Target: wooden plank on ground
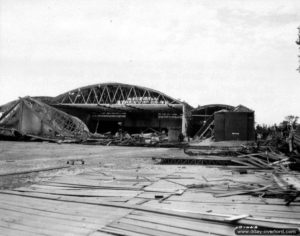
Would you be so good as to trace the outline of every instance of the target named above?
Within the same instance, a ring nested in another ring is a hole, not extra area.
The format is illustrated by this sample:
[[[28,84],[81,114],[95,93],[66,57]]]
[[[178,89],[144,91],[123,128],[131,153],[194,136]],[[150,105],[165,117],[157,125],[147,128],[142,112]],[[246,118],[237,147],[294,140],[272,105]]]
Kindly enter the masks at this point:
[[[69,226],[76,228],[89,229],[96,229],[99,225],[95,223],[91,223],[87,221],[86,222],[86,218],[78,216],[78,218],[68,216],[61,213],[51,212],[40,210],[29,208],[28,208],[6,204],[5,206],[1,205],[0,206],[0,211],[3,210],[10,211],[10,216],[15,214],[15,213],[19,214],[16,216],[30,216],[30,218],[40,218],[38,219],[46,218],[49,223],[52,222],[56,224],[61,224]]]
[[[220,194],[216,194],[213,196],[218,197],[224,197],[236,195],[246,194],[256,192],[267,190],[268,188],[272,186],[273,185],[270,185],[260,188],[253,189],[247,190],[236,191],[227,193]]]
[[[90,204],[91,206],[96,205],[109,207],[113,207],[119,209],[123,209],[138,210],[148,212],[152,212],[165,215],[182,217],[192,219],[213,221],[218,222],[225,222],[224,219],[229,217],[232,215],[222,215],[210,214],[201,212],[197,213],[177,212],[176,211],[168,210],[156,209],[144,206],[115,203],[107,202],[103,202],[96,204]],[[261,220],[257,220],[253,217],[247,217],[249,218],[239,220],[238,223],[248,225],[256,225],[266,227],[272,227],[277,228],[286,227],[290,226],[291,227],[295,225],[291,224],[284,224],[272,222],[269,222],[268,219]],[[76,201],[71,201],[60,199],[56,199],[55,203],[60,201],[62,202],[77,203],[81,203],[80,200]],[[10,195],[18,195],[18,192],[8,191],[1,191],[0,193]],[[36,196],[34,198],[51,200],[52,194],[47,197],[40,197]],[[28,197],[32,198],[32,196],[26,196],[26,194],[22,193],[24,197]]]
[[[153,229],[158,230],[164,232],[171,233],[175,235],[177,234],[181,235],[190,236],[196,236],[207,235],[207,232],[191,230],[190,229],[186,229],[172,225],[172,226],[167,225],[158,223],[154,223],[147,221],[141,221],[137,219],[132,219],[124,217],[125,218],[120,219],[118,222],[132,226],[136,226],[148,229]],[[210,234],[213,235],[215,234]]]
[[[236,216],[232,216],[228,218],[225,219],[226,222],[232,222],[245,218],[249,217],[249,215],[238,215]]]
[[[153,213],[148,213],[136,211],[133,212],[126,216],[126,218],[129,218],[133,220],[149,222],[153,223],[166,225],[179,228],[192,230],[196,231],[216,234],[221,235],[227,235],[233,232],[234,227],[232,226],[222,224],[218,224],[211,222],[198,220],[186,219],[176,217],[172,217],[160,215]]]
[[[256,167],[255,166],[244,161],[237,160],[233,158],[230,160],[235,163],[240,164],[243,166],[248,166],[254,168],[252,167]]]
[[[160,181],[155,182],[152,184],[144,188],[144,191],[148,191],[163,192],[173,193],[179,190],[186,189],[182,185],[163,180],[158,180]]]
[[[270,168],[269,163],[267,163],[267,162],[260,159],[256,157],[251,157],[252,160],[254,160],[259,163],[268,168]]]
[[[45,233],[48,231],[52,232],[58,235],[65,233],[76,235],[85,235],[93,231],[89,228],[81,227],[68,221],[70,224],[69,226],[66,221],[60,220],[55,219],[50,217],[40,216],[24,213],[17,211],[7,210],[2,208],[0,211],[1,218],[0,220],[0,224],[10,222],[8,226],[19,225],[28,227],[33,229],[33,232],[42,232],[41,230],[45,229]]]
[[[132,232],[141,234],[145,233],[143,234],[154,236],[182,236],[182,234],[173,233],[165,231],[158,230],[154,228],[148,228],[136,225],[127,224],[125,223],[117,222],[109,225],[109,227],[110,227],[127,231],[128,232]],[[201,236],[200,234],[199,236]]]
[[[12,228],[8,226],[7,227],[5,226],[1,226],[0,224],[0,228],[1,236],[16,236],[20,235],[25,236],[37,236],[46,235],[44,234],[40,234],[38,233],[25,231],[24,229],[20,228]]]
[[[79,179],[75,177],[75,178],[70,180],[66,179],[59,181],[53,181],[43,182],[38,185],[52,186],[73,187],[83,188],[84,187],[91,188],[95,187],[96,188],[120,188],[134,190],[139,190],[140,188],[133,185],[134,184],[138,183],[142,183],[143,185],[147,185],[151,183],[152,182],[141,182],[135,179],[135,181],[122,183],[124,182],[117,182],[117,180],[106,182],[107,181],[102,181],[96,180],[98,181],[92,181],[90,180],[84,181],[84,179]]]
[[[101,231],[98,230],[89,234],[87,235],[90,236],[112,236],[112,233]]]
[[[49,229],[49,227],[45,228],[36,227],[33,225],[30,226],[26,225],[21,225],[23,224],[12,218],[13,222],[10,222],[9,219],[4,218],[4,220],[0,220],[0,226],[5,227],[9,229],[23,231],[29,233],[44,235],[56,236],[61,234],[63,232],[58,230],[53,229]],[[73,234],[76,235],[81,235],[79,234]],[[21,233],[20,235],[22,235]]]
[[[223,204],[209,204],[186,202],[182,202],[168,201],[162,204],[157,201],[153,200],[146,203],[143,205],[152,208],[159,208],[167,210],[172,210],[186,212],[191,212],[195,213],[200,212],[205,212],[209,213],[210,212],[214,214],[231,215],[251,214],[255,219],[256,217],[267,218],[274,217],[288,221],[294,218],[296,224],[300,223],[300,215],[296,208],[294,208],[289,211],[278,211],[266,210],[261,206],[263,205],[257,206],[240,204],[236,206],[227,204],[221,205]],[[274,206],[270,206],[270,208],[274,208]]]
[[[1,172],[0,177],[14,175],[28,174],[38,172],[46,171],[50,171],[54,170],[61,169],[69,168],[71,166],[53,166],[55,167],[42,168],[34,169],[23,171],[12,172],[2,173]]]
[[[266,166],[265,163],[263,166],[262,164],[257,162],[256,160],[249,158],[250,159],[246,160],[255,166],[257,166],[257,167],[265,169],[266,168],[270,168],[270,166]]]
[[[107,234],[112,235],[129,236],[145,236],[150,235],[145,233],[146,232],[140,233],[129,231],[128,231],[125,229],[120,229],[119,227],[119,229],[107,226],[105,227],[104,227],[98,230],[98,232],[109,233]],[[96,234],[92,234],[89,236],[99,236]]]
[[[114,219],[118,217],[123,216],[129,212],[121,213],[119,210],[119,214],[115,214],[115,212],[109,214],[109,212],[105,211],[101,208],[97,207],[96,209],[100,213],[97,215],[91,216],[91,214],[87,214],[86,211],[90,211],[90,209],[82,210],[78,210],[74,212],[71,212],[64,208],[62,209],[57,209],[49,205],[49,207],[42,207],[39,205],[29,205],[25,203],[9,203],[5,202],[3,207],[1,202],[1,208],[6,209],[11,209],[17,211],[26,213],[36,215],[43,217],[50,217],[64,221],[65,220],[72,221],[84,226],[94,228],[92,227],[97,227],[100,225],[104,225]]]
[[[30,188],[23,187],[19,188],[18,187],[15,191],[25,192],[44,193],[54,195],[76,196],[81,197],[121,197],[119,196],[128,197],[134,197],[143,192],[134,190],[133,191],[127,190],[121,190],[101,189],[90,189],[86,190],[81,189],[77,190],[65,190],[55,189],[57,190],[51,189],[53,190],[45,189],[41,189],[35,190]]]
[[[65,215],[71,218],[78,218],[78,213],[82,221],[83,218],[86,222],[95,223],[102,225],[118,217],[124,216],[124,215],[129,213],[131,209],[117,208],[113,208],[96,204],[88,204],[80,202],[70,201],[57,201],[54,199],[44,199],[40,197],[39,198],[8,195],[4,199],[2,194],[0,194],[1,201],[9,201],[8,196],[10,199],[10,201],[16,204],[29,207],[35,209],[42,210],[48,212],[48,211]]]

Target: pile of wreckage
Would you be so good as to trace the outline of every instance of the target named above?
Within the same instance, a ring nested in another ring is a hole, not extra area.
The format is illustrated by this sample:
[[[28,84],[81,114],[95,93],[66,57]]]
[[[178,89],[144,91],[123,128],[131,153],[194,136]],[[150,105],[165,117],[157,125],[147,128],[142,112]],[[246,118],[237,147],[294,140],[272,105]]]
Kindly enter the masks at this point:
[[[168,137],[164,131],[161,132],[150,128],[145,130],[139,134],[131,134],[121,129],[114,134],[108,132],[103,134],[95,133],[91,133],[85,123],[78,118],[70,115],[43,102],[39,99],[28,97],[24,97],[0,107],[0,139],[5,140],[21,140],[28,141],[32,140],[36,141],[39,140],[60,143],[82,143],[92,145],[105,145],[148,146],[159,146],[168,143]]]
[[[248,176],[254,173],[264,173],[266,179],[273,179],[272,185],[263,185],[260,183],[252,183],[247,186],[243,185],[238,187],[234,184],[238,181],[231,179],[221,179],[217,181],[229,182],[232,181],[232,186],[228,186],[228,192],[231,188],[231,192],[226,193],[215,194],[216,198],[238,195],[248,194],[266,199],[271,198],[279,198],[284,199],[287,206],[296,200],[300,195],[300,185],[299,172],[300,166],[299,157],[293,153],[288,156],[271,146],[258,146],[254,143],[243,144],[236,142],[210,142],[206,139],[206,145],[190,145],[184,148],[185,155],[175,156],[161,156],[152,158],[155,163],[161,165],[204,165],[208,167],[218,167],[224,170],[229,170],[237,173],[241,175]],[[202,188],[211,187],[210,183],[205,184],[186,186],[189,188]],[[237,187],[236,191],[232,191],[233,187]]]
[[[190,145],[184,148],[184,151],[188,156],[197,157],[197,162],[201,162],[205,164],[211,164],[211,163],[223,165],[229,165],[243,167],[249,169],[257,169],[255,168],[270,169],[278,168],[286,171],[289,169],[296,170],[300,169],[300,157],[298,152],[295,147],[291,152],[285,153],[281,152],[276,146],[270,145],[257,145],[257,142],[241,143],[234,141],[232,142],[213,142],[209,145],[201,144],[194,145]]]
[[[85,144],[92,145],[104,145],[108,146],[111,145],[134,146],[157,146],[155,147],[171,145],[168,141],[168,137],[164,131],[162,132],[155,130],[151,128],[149,128],[139,133],[133,134],[129,134],[128,132],[121,129],[117,132],[113,134],[109,132],[102,134],[97,133],[91,134],[90,135],[88,139],[85,143]]]
[[[29,97],[25,97],[9,103],[1,107],[0,112],[0,139],[17,140],[43,140],[57,142],[79,142],[86,141],[89,135],[89,131],[86,125],[81,120],[62,111],[48,105],[37,99]]]
[[[121,128],[115,133],[108,132],[101,134],[96,132],[92,134],[85,123],[78,118],[47,104],[46,97],[40,98],[24,97],[0,107],[0,139],[9,140],[39,140],[60,143],[81,143],[91,145],[112,145],[135,146],[172,147],[186,147],[185,153],[193,156],[196,152],[197,155],[214,155],[233,156],[241,158],[241,155],[254,153],[255,154],[252,158],[257,158],[258,149],[264,152],[270,149],[277,151],[282,151],[278,146],[278,142],[284,145],[288,145],[293,146],[292,150],[282,152],[289,154],[289,160],[298,161],[300,146],[300,125],[293,133],[293,138],[288,141],[283,137],[278,137],[274,135],[264,140],[252,141],[252,138],[245,142],[233,141],[223,141],[231,144],[228,147],[220,145],[223,142],[218,140],[218,136],[222,136],[233,133],[228,131],[223,127],[219,128],[219,123],[222,124],[226,116],[233,116],[241,120],[242,115],[246,115],[247,120],[253,121],[253,111],[241,106],[235,108],[230,112],[221,110],[210,116],[211,122],[207,121],[194,136],[194,141],[188,142],[180,132],[177,142],[172,142],[168,141],[168,135],[165,131],[161,131],[150,128],[134,134],[130,134]],[[253,165],[253,161],[258,165],[265,165],[258,161],[252,160],[252,164],[248,161],[247,165]],[[244,132],[252,137],[254,130],[249,130]],[[207,131],[209,127],[216,129],[209,133]],[[225,140],[233,139],[225,136]],[[273,160],[278,161],[275,154]],[[210,144],[205,146],[208,139]],[[288,144],[292,139],[292,144]],[[210,156],[211,161],[214,159]],[[243,160],[235,160],[235,162]]]

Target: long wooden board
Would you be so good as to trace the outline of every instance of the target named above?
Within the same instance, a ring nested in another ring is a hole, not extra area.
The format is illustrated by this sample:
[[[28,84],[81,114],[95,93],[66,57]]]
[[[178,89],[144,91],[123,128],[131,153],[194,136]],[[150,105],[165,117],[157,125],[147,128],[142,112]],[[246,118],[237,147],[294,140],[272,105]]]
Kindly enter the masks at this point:
[[[178,212],[170,210],[165,210],[147,207],[146,206],[134,205],[114,203],[103,202],[95,205],[126,209],[137,210],[148,212],[152,212],[165,215],[174,216],[192,219],[212,221],[220,223],[221,222],[225,222],[225,219],[233,215],[219,215],[200,212],[198,213],[194,213]],[[252,225],[254,224],[259,226],[279,228],[282,227],[295,226],[287,222],[287,224],[276,223],[268,220],[268,219],[261,220],[257,220],[253,217],[249,217],[244,219],[239,220],[237,223],[241,224]],[[76,201],[71,201],[66,198],[62,198],[54,200],[57,202],[61,201],[64,202],[81,203],[80,200]],[[20,195],[20,193],[11,191],[2,191],[3,194],[14,195]],[[48,197],[40,196],[35,195],[34,198],[41,199],[46,199],[51,200],[52,195],[46,196]],[[22,193],[22,196],[33,198],[27,193]],[[93,205],[95,204],[90,204]]]

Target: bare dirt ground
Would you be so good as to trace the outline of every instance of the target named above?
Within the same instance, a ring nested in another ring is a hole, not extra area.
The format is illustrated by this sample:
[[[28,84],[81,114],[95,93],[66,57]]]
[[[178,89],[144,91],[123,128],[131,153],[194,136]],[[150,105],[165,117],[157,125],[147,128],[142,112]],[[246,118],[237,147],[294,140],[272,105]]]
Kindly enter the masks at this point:
[[[113,168],[136,167],[140,165],[153,165],[152,157],[168,155],[185,155],[181,149],[134,147],[100,146],[91,145],[69,144],[57,144],[45,142],[22,142],[0,141],[0,189],[12,189],[16,187],[27,186],[56,176],[67,175],[75,175],[84,172],[96,170],[99,168]],[[68,161],[77,159],[84,160],[84,165],[78,162],[68,168],[22,174],[8,175],[4,175],[18,172],[29,171],[38,169],[56,167],[61,167],[66,166]]]

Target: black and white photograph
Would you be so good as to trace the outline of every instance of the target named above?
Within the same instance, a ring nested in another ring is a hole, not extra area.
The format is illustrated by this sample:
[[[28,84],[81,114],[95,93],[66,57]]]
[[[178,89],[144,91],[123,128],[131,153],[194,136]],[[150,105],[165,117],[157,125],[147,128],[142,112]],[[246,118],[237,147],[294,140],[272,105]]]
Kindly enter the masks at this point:
[[[0,236],[207,236],[264,235],[300,235],[300,1],[296,0],[0,0]]]

